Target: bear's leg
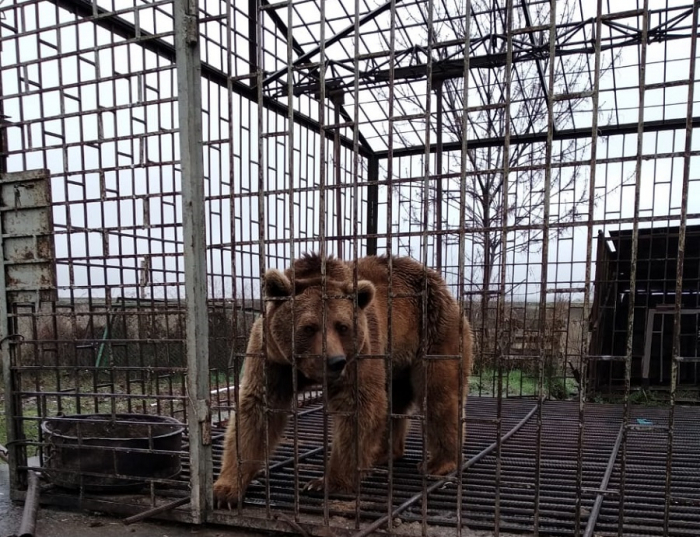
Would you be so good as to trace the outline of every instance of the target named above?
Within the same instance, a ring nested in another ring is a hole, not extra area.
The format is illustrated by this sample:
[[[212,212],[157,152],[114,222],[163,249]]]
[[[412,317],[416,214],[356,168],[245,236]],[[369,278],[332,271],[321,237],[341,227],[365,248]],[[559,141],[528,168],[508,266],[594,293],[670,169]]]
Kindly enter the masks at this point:
[[[427,447],[429,454],[427,465],[420,464],[419,468],[431,475],[445,475],[457,469],[458,453],[462,446],[463,428],[459,422],[459,406],[460,408],[458,363],[456,360],[442,359],[432,360],[428,363],[427,378],[425,378],[422,367],[417,367],[414,373],[414,381],[417,388],[422,388],[422,384],[426,383],[427,397],[426,419],[427,433]],[[460,354],[452,348],[430,349],[429,354],[437,355]],[[422,409],[424,393],[422,389],[416,389],[416,405]],[[462,388],[464,392],[469,389],[465,383]]]
[[[392,394],[392,414],[408,414],[413,405],[414,393],[412,385],[410,369],[407,368],[393,373],[391,392]],[[392,441],[391,452],[393,460],[397,460],[404,456],[406,437],[411,423],[405,418],[392,418]],[[388,428],[384,436],[380,450],[381,454],[378,458],[377,465],[384,465],[388,460],[389,441],[388,443]]]
[[[263,360],[255,358],[246,358],[244,366],[243,383],[241,387],[238,410],[235,416],[231,415],[224,442],[224,449],[221,473],[213,488],[215,506],[232,506],[237,504],[239,493],[243,497],[248,486],[278,443],[285,428],[287,417],[285,413],[279,412],[267,413],[264,401],[264,381]],[[290,408],[292,399],[291,380],[283,378],[273,365],[268,371],[268,408],[286,410]],[[265,448],[266,440],[265,427],[267,421],[267,454]],[[238,440],[236,433],[236,423],[238,422]]]
[[[408,418],[392,418],[392,459],[395,461],[400,459],[404,456],[406,438],[409,426]],[[388,429],[384,436],[380,450],[380,454],[377,458],[376,465],[383,465],[388,463]],[[399,411],[393,409],[395,413],[403,413],[405,410]]]
[[[359,385],[359,400],[356,405],[354,385],[350,382],[345,390],[331,401],[331,409],[346,412],[334,416],[333,442],[327,475],[323,478],[313,480],[306,485],[305,489],[319,491],[326,487],[329,492],[355,492],[363,475],[376,461],[385,431],[387,402],[383,374],[383,365],[372,374],[360,374]],[[372,361],[365,361],[361,366],[369,365]],[[355,409],[354,415],[345,414]]]

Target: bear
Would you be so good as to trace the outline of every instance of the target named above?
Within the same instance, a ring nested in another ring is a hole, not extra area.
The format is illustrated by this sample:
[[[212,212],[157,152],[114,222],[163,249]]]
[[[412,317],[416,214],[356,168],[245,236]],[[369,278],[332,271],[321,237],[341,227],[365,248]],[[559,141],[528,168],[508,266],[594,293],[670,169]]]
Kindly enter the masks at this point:
[[[322,256],[308,252],[283,272],[272,268],[264,273],[263,284],[267,300],[265,316],[257,319],[252,327],[244,362],[236,417],[232,416],[225,435],[222,468],[213,490],[216,506],[236,505],[282,437],[295,394],[319,383],[326,392],[329,412],[333,418],[332,446],[326,476],[307,483],[304,490],[352,493],[357,490],[361,478],[375,466],[385,464],[389,458],[399,459],[404,455],[409,416],[425,402],[428,460],[418,468],[429,475],[443,476],[456,470],[465,432],[458,416],[466,401],[472,358],[473,338],[470,325],[440,274],[409,257],[367,256],[351,262],[326,256],[324,279]],[[391,379],[392,421],[392,446],[388,445],[388,371]]]

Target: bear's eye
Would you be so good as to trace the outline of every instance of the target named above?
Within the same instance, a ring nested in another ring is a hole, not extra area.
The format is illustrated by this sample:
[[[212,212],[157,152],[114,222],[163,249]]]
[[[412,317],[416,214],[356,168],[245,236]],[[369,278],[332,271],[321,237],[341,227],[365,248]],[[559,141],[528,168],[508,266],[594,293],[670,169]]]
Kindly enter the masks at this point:
[[[314,335],[316,331],[316,327],[313,325],[306,325],[302,327],[301,332],[305,335],[309,336]]]
[[[348,326],[344,324],[338,324],[336,327],[337,332],[342,335],[342,334],[346,334],[349,330],[349,326]]]

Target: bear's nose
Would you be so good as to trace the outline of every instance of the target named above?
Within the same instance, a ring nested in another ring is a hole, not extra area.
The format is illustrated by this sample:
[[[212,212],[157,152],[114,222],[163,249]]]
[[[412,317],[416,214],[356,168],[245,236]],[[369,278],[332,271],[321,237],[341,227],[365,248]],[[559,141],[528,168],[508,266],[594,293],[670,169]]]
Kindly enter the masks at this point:
[[[328,370],[335,373],[342,371],[346,364],[346,359],[344,355],[338,355],[329,357],[328,362]]]

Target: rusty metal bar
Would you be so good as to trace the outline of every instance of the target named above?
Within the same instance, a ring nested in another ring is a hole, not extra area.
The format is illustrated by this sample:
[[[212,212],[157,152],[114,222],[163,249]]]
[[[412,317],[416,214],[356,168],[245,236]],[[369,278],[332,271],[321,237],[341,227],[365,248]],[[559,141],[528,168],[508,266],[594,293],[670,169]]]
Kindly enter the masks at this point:
[[[182,182],[182,201],[186,303],[186,346],[188,373],[187,378],[188,397],[187,418],[190,440],[189,445],[191,466],[194,470],[190,472],[192,517],[195,523],[203,523],[212,507],[211,419],[209,395],[209,333],[207,300],[206,231],[206,220],[204,199],[202,140],[202,109],[200,45],[198,14],[197,6],[189,0],[173,0],[176,53],[180,135],[180,150]]]
[[[367,220],[366,229],[367,239],[366,256],[377,255],[378,216],[379,208],[379,160],[374,157],[368,158],[368,166],[367,179],[368,183],[367,192]]]
[[[507,0],[505,29],[506,35],[506,61],[504,71],[504,102],[503,115],[504,143],[502,151],[502,182],[501,229],[500,237],[501,247],[501,256],[499,272],[499,292],[497,298],[497,322],[504,322],[507,285],[507,257],[506,252],[508,241],[508,234],[507,227],[509,211],[509,183],[511,150],[510,152],[511,132],[511,95],[513,55],[513,25],[514,13],[513,0]],[[503,356],[509,353],[509,342],[507,338],[498,337],[495,345],[496,357],[497,385],[497,407],[496,440],[497,444],[496,465],[494,521],[494,537],[500,536],[500,520],[502,473],[501,459],[502,455],[502,444],[501,440],[503,403]],[[485,259],[488,253],[484,252]]]
[[[537,363],[537,385],[538,413],[537,428],[535,494],[534,517],[534,536],[538,537],[540,529],[541,473],[540,465],[542,454],[542,408],[544,400],[544,382],[546,365],[549,360],[546,356],[545,330],[547,317],[547,302],[548,271],[550,239],[550,209],[552,186],[552,176],[551,167],[555,130],[554,104],[556,61],[556,49],[555,45],[557,33],[556,18],[556,2],[550,2],[549,7],[549,49],[547,101],[547,132],[545,162],[544,192],[543,197],[541,268],[539,295],[538,330],[537,338],[539,355]]]
[[[296,139],[294,133],[295,127],[293,114],[294,110],[294,84],[293,71],[294,51],[304,54],[300,46],[295,46],[296,42],[293,31],[293,7],[290,1],[286,11],[287,15],[286,35],[287,47],[287,100],[289,107],[289,113],[287,117],[286,149],[287,153],[287,176],[289,181],[288,198],[289,254],[292,260],[296,257],[294,240],[297,228],[295,217],[295,145]],[[294,467],[298,469],[299,461],[308,454],[299,455],[299,432],[298,378],[293,372],[292,381],[293,402],[292,407],[294,444],[293,449]],[[292,320],[291,335],[292,369],[297,372],[297,363],[298,353],[296,343],[296,319],[294,307],[294,297],[292,297]],[[289,522],[293,525],[299,520],[300,500],[299,494],[300,486],[298,472],[294,473],[294,518]],[[296,283],[296,270],[292,264],[291,277],[291,286],[294,290]],[[340,152],[340,128],[334,137],[334,142]],[[269,15],[276,16],[275,11],[269,11]],[[272,471],[272,466],[268,466],[268,472]],[[258,16],[263,17],[262,10]],[[341,194],[339,189],[338,196]]]
[[[361,132],[359,126],[360,102],[360,71],[359,62],[355,62],[353,72],[352,96],[353,102],[352,129],[352,135],[354,143],[351,155],[352,159],[351,167],[352,179],[351,193],[352,197],[352,221],[351,258],[357,260],[360,256],[359,239],[359,222],[360,218],[359,205],[359,186],[361,171],[359,148]],[[352,53],[356,57],[360,52],[360,28],[366,21],[360,17],[361,0],[355,0],[354,4]],[[354,416],[356,459],[359,463],[359,446],[360,430],[365,424],[361,423],[357,411]],[[360,510],[362,494],[362,485],[356,488],[355,515],[355,527],[359,529]],[[356,292],[352,301],[353,319],[353,330],[356,334],[358,330],[358,303]],[[355,394],[356,408],[359,408],[360,394],[360,385],[359,362],[355,383]],[[355,262],[352,273],[352,287],[357,290],[358,280],[358,264]],[[357,338],[353,338],[353,353],[360,361],[363,356],[358,356],[360,343]],[[355,468],[357,483],[361,481],[361,473],[364,469],[357,463]],[[382,5],[382,12],[391,7],[391,0]]]
[[[393,156],[396,135],[394,118],[396,105],[395,100],[394,75],[394,66],[397,26],[397,0],[390,0],[389,47],[389,81],[387,111],[387,123],[388,129],[386,171],[386,208],[387,214],[385,248],[388,261],[388,288],[392,290],[394,281],[393,263],[394,249],[394,212],[392,203],[394,192],[394,176],[395,172]],[[392,417],[394,413],[393,402],[393,380],[392,376],[393,368],[393,317],[394,294],[389,292],[387,296],[387,340],[385,360],[385,374],[389,380],[387,384],[387,430],[386,449],[392,449],[395,434]],[[393,456],[389,456],[387,462],[388,469],[387,486],[387,496],[388,500],[386,508],[387,529],[391,532],[393,527],[392,508],[395,491],[395,470]],[[376,167],[379,168],[379,160],[375,156]]]
[[[424,468],[421,474],[422,491],[421,496],[421,530],[423,536],[427,535],[427,517],[428,480],[427,476],[428,460],[428,432],[429,428],[428,419],[428,363],[426,358],[430,351],[426,344],[428,327],[428,285],[427,268],[430,264],[429,249],[430,226],[431,222],[430,213],[432,201],[430,180],[432,164],[429,150],[432,131],[433,81],[433,46],[436,40],[434,24],[435,10],[434,0],[427,0],[421,15],[426,20],[427,40],[426,54],[427,58],[425,86],[424,125],[424,142],[423,177],[421,183],[421,223],[420,248],[422,267],[422,296],[420,302],[420,325],[419,329],[420,339],[419,350],[415,358],[423,362],[422,372],[423,392],[421,399],[418,403],[420,415],[423,421],[421,429],[422,435],[422,449],[421,460]]]
[[[331,98],[334,110],[334,119],[336,126],[333,130],[334,135],[333,146],[334,176],[336,189],[335,194],[335,225],[338,238],[336,242],[336,253],[339,258],[343,260],[343,239],[339,237],[343,236],[343,199],[341,161],[341,153],[342,149],[340,143],[340,109],[343,103],[343,93],[333,94]]]
[[[465,272],[467,264],[466,253],[466,235],[464,226],[460,226],[458,241],[457,269],[458,289],[458,302],[461,316],[467,317],[467,308],[464,303],[465,293]],[[461,127],[461,139],[462,143],[460,168],[459,215],[466,215],[467,191],[467,183],[466,178],[469,135],[467,118],[463,116]],[[463,523],[462,506],[465,492],[463,484],[464,476],[464,450],[460,449],[456,476],[458,483],[456,498],[458,532],[457,537],[461,536]],[[470,69],[469,54],[464,56],[463,75],[462,102],[466,115],[469,109]],[[465,5],[467,15],[464,22],[464,44],[465,50],[469,50],[471,37],[472,11],[471,0],[466,0]],[[459,373],[460,377],[459,396],[461,400],[468,400],[470,388],[470,382],[464,383],[464,362],[460,360]],[[458,414],[460,438],[466,443],[465,405],[460,405]],[[465,325],[460,322],[460,335],[459,354],[463,355],[465,343],[465,337],[473,338],[473,333],[465,334]],[[469,373],[469,379],[473,373],[473,369]]]
[[[269,298],[266,291],[266,270],[268,269],[267,248],[269,217],[267,213],[266,200],[267,179],[266,168],[267,164],[271,159],[266,150],[271,140],[264,135],[276,126],[269,127],[270,120],[265,113],[263,89],[264,69],[265,32],[262,13],[258,13],[256,28],[257,34],[257,66],[255,80],[255,101],[257,105],[257,165],[256,190],[254,197],[257,202],[258,220],[258,236],[255,242],[257,246],[257,268],[260,275],[261,285],[261,295],[264,301]],[[264,328],[261,335],[263,368],[263,391],[262,395],[263,409],[266,414],[270,412],[269,375],[268,351],[270,338],[269,330]],[[264,472],[269,473],[270,432],[269,419],[263,419],[263,431],[257,432],[263,436]],[[269,482],[265,483],[265,512],[267,519],[272,517]],[[240,513],[242,501],[241,481],[242,477],[241,466],[243,459],[239,459],[239,493],[238,508]],[[263,327],[268,327],[267,302],[262,314]],[[239,423],[236,429],[238,446],[243,442]],[[261,4],[259,0],[257,10],[261,9]]]
[[[664,514],[664,537],[669,536],[669,527],[672,496],[673,464],[673,448],[675,432],[676,395],[681,349],[681,319],[683,303],[683,288],[686,251],[686,233],[687,229],[691,160],[691,153],[693,138],[692,115],[694,106],[697,46],[699,17],[699,7],[696,3],[693,8],[693,20],[689,59],[689,79],[687,102],[682,184],[676,270],[675,298],[673,318],[673,336],[671,360],[671,386],[667,449],[665,495],[666,499]]]
[[[633,350],[634,340],[634,327],[637,281],[637,265],[639,250],[639,224],[638,220],[642,183],[642,162],[644,131],[644,121],[645,113],[647,53],[649,22],[649,0],[644,0],[643,4],[640,60],[638,68],[639,83],[638,94],[638,112],[635,179],[632,240],[631,238],[630,280],[628,304],[624,384],[624,402],[622,450],[618,523],[618,535],[622,537],[624,533],[626,475],[627,452],[627,428],[630,423],[630,394]]]
[[[428,487],[425,487],[422,492],[413,496],[396,508],[392,510],[391,515],[385,515],[352,536],[354,537],[365,537],[380,527],[391,518],[395,517],[400,514],[423,498],[423,504],[426,505],[427,495],[444,485],[444,484],[454,473],[446,477],[436,481]],[[468,460],[462,467],[462,471],[466,470],[480,461],[492,452],[497,449],[499,442],[493,442],[486,448]],[[535,406],[521,420],[500,439],[500,443],[504,443],[520,430],[536,412],[539,407]]]
[[[599,489],[594,505],[590,512],[587,524],[584,532],[583,537],[592,537],[595,530],[596,524],[604,498],[605,494],[607,490],[622,440],[624,426],[621,426],[614,445],[602,480]]]
[[[439,233],[442,229],[443,211],[443,180],[442,176],[443,172],[443,116],[444,112],[443,91],[444,81],[439,79],[434,82],[435,88],[436,112],[436,157],[435,164],[436,168],[435,181],[435,215],[434,219],[435,225],[435,229],[438,233],[436,237],[435,252],[435,269],[441,272],[443,263],[442,259],[443,255],[443,237]]]
[[[31,470],[28,473],[28,488],[26,494],[22,518],[19,531],[19,537],[33,537],[35,529],[39,506],[40,488],[38,474]]]
[[[6,283],[5,252],[4,237],[6,235],[0,218],[0,357],[2,361],[2,368],[5,398],[4,403],[7,448],[3,447],[3,459],[9,460],[9,484],[11,492],[17,490],[20,485],[20,477],[17,470],[19,463],[20,450],[17,445],[17,426],[15,418],[21,410],[21,404],[17,405],[17,401],[14,391],[14,384],[12,380],[12,356],[10,348],[11,342],[9,337],[10,331],[8,320],[8,300]],[[4,177],[4,172],[0,178]]]
[[[326,216],[328,180],[326,176],[328,166],[326,160],[327,146],[322,137],[319,149],[319,190],[320,208],[318,216],[319,220],[319,253],[322,259],[321,263],[322,293],[324,298],[321,316],[322,346],[322,356],[327,356],[327,339],[328,313],[325,298],[327,294],[327,241]],[[328,448],[329,428],[329,399],[327,389],[322,389],[322,402],[323,418],[322,422],[323,472],[324,477],[328,473],[330,456]],[[327,119],[326,68],[320,68],[319,74],[318,123],[318,133],[329,132],[326,125],[331,121]],[[327,60],[326,51],[326,24],[320,24],[318,41],[320,44],[318,48],[320,66],[325,66]],[[324,486],[323,497],[323,526],[327,528],[330,524],[330,512],[328,502],[328,490]],[[326,2],[322,0],[319,3],[319,17],[322,22],[326,20]],[[327,377],[327,367],[324,361],[323,374],[324,382]]]
[[[588,196],[587,240],[586,253],[584,302],[583,309],[584,313],[590,311],[590,300],[592,277],[593,243],[593,225],[598,158],[598,134],[601,68],[602,8],[602,0],[596,0],[597,12],[596,37],[594,45],[595,49],[593,91],[592,92],[591,155],[590,174]],[[575,534],[580,534],[581,518],[583,477],[584,469],[583,464],[585,417],[585,400],[587,393],[587,386],[589,361],[582,358],[590,353],[590,337],[582,345],[579,363],[580,380],[579,385],[579,424],[576,485],[577,489],[575,511]]]
[[[184,497],[153,508],[127,518],[123,520],[124,525],[130,525],[169,511],[185,505],[191,502],[190,497]]]

